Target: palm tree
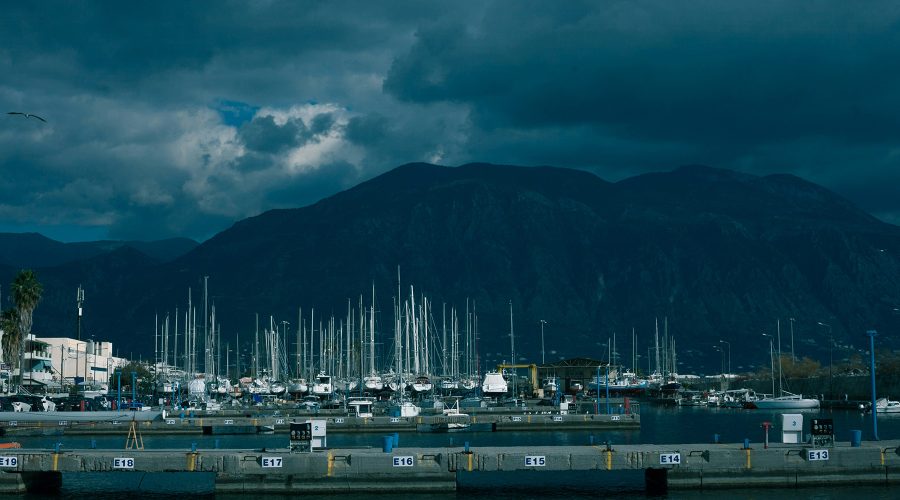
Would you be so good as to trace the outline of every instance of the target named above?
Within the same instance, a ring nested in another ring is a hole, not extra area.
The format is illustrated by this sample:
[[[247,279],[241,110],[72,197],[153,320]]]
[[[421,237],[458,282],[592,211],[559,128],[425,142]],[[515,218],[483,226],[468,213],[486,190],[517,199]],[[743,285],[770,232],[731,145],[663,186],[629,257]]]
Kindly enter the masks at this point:
[[[11,366],[15,365],[16,356],[18,353],[18,347],[20,335],[19,330],[18,313],[16,309],[13,308],[4,310],[0,314],[0,329],[3,333],[1,347],[3,355],[1,362],[5,363]]]
[[[24,364],[24,349],[25,341],[31,332],[33,321],[32,314],[41,298],[43,289],[32,270],[21,270],[12,283],[12,294],[18,313],[19,337],[19,382],[21,385],[24,381],[24,371],[22,368]]]

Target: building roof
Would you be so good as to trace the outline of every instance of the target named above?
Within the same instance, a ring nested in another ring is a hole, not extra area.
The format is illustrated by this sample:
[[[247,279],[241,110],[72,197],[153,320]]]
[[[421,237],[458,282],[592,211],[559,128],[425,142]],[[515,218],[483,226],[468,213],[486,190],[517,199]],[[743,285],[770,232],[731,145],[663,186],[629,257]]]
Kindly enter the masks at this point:
[[[599,366],[607,366],[607,361],[601,361],[589,358],[573,358],[571,359],[567,359],[552,363],[541,365],[542,368],[561,368],[565,367],[586,368],[595,368]]]

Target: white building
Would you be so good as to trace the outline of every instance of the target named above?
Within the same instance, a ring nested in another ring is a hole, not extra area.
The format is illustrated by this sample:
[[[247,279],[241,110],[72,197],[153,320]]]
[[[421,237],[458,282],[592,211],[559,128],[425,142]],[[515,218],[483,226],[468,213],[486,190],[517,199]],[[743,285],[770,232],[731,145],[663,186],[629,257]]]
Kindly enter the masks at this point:
[[[49,345],[49,350],[55,377],[65,385],[69,385],[85,381],[87,385],[95,387],[110,384],[110,378],[116,368],[124,366],[129,360],[112,356],[112,342],[96,342],[92,340],[79,340],[68,338],[40,338],[39,340]]]

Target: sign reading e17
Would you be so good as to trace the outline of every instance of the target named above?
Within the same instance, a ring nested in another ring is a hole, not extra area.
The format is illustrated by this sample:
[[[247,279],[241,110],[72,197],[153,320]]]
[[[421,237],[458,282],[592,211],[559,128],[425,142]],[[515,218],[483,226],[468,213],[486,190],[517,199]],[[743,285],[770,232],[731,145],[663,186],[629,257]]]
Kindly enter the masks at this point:
[[[660,453],[660,465],[679,465],[681,462],[681,458],[680,453]]]
[[[283,465],[283,457],[261,457],[261,466],[264,468],[281,468]]]
[[[525,456],[525,460],[524,465],[527,467],[542,467],[546,466],[546,456]]]

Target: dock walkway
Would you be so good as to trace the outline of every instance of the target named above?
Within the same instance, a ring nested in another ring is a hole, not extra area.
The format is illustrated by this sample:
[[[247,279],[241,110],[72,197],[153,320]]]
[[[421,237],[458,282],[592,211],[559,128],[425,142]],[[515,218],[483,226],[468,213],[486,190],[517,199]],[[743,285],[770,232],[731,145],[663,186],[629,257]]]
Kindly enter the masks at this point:
[[[445,492],[457,488],[458,478],[470,473],[500,474],[506,472],[531,471],[537,474],[558,471],[582,471],[586,474],[616,474],[625,471],[644,471],[647,492],[660,492],[669,489],[707,488],[788,487],[830,484],[883,484],[900,482],[900,441],[865,442],[857,448],[845,443],[826,448],[778,444],[765,448],[757,443],[744,450],[743,444],[714,444],[482,447],[468,449],[461,447],[372,449],[331,449],[307,453],[292,452],[287,449],[253,450],[81,450],[53,451],[20,449],[0,451],[0,492],[21,492],[40,486],[46,489],[61,482],[61,473],[186,473],[207,474],[214,492],[295,493],[359,492]],[[549,479],[536,479],[534,485],[550,484]]]

